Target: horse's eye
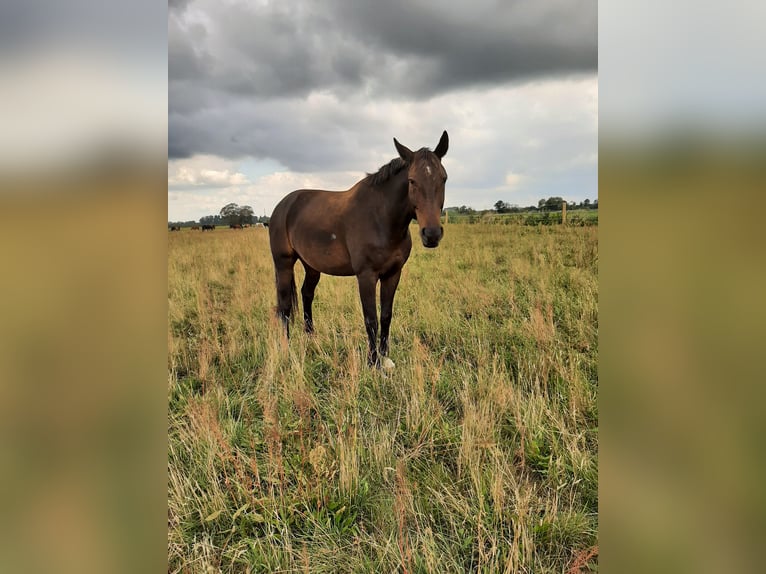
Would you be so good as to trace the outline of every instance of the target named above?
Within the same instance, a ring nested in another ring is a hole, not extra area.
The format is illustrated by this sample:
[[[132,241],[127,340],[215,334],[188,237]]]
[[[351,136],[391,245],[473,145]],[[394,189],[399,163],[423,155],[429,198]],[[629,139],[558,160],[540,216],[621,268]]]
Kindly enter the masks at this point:
[[[416,184],[415,180],[410,178],[411,179],[408,179],[409,184],[412,185],[416,185]]]

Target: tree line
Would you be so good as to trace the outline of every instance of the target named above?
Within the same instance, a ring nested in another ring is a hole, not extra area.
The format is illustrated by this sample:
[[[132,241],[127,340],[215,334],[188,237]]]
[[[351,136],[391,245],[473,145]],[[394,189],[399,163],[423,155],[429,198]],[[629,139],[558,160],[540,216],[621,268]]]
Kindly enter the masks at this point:
[[[593,201],[586,199],[580,202],[569,202],[560,197],[541,198],[536,206],[527,206],[523,207],[515,204],[511,204],[499,199],[490,210],[476,210],[468,206],[450,207],[446,208],[444,212],[452,212],[463,215],[478,215],[490,212],[502,214],[503,213],[547,212],[556,211],[560,211],[563,203],[567,202],[567,208],[571,210],[578,209],[598,209],[598,199]]]
[[[219,214],[202,216],[198,221],[180,221],[168,222],[168,226],[176,226],[187,227],[197,225],[240,225],[260,223],[268,224],[270,216],[255,216],[251,206],[240,206],[235,203],[229,203],[220,210]],[[560,211],[565,200],[559,196],[544,198],[539,200],[537,206],[530,206],[522,207],[499,200],[495,203],[492,210],[476,210],[469,206],[449,207],[443,211],[469,215],[480,215],[489,211],[500,214],[505,213],[545,212]],[[580,202],[566,202],[568,210],[581,209],[585,210],[592,209],[598,209],[598,200],[586,199]]]
[[[198,221],[186,221],[168,222],[168,226],[178,226],[185,227],[194,226],[199,224],[204,225],[251,225],[257,223],[268,224],[270,218],[267,216],[256,216],[251,206],[240,206],[235,203],[229,203],[222,208],[218,214],[202,216]]]

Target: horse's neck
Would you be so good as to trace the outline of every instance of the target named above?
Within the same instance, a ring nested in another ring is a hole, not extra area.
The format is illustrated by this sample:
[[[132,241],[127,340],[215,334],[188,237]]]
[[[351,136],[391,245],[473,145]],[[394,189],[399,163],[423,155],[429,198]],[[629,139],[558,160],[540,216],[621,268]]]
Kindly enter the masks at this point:
[[[384,184],[371,191],[370,198],[375,198],[378,203],[377,208],[380,214],[385,220],[392,235],[402,235],[408,230],[410,221],[414,215],[414,211],[409,201],[406,169],[403,174],[399,174]],[[371,206],[374,210],[376,206]]]

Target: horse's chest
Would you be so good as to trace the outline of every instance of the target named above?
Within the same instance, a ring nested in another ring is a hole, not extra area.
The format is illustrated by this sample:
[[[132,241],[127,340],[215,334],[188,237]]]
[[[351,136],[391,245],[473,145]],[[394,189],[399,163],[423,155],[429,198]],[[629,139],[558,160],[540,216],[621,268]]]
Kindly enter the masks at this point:
[[[411,248],[411,241],[405,240],[400,243],[383,247],[378,250],[372,262],[374,267],[382,274],[386,274],[403,266],[407,260],[409,256]]]

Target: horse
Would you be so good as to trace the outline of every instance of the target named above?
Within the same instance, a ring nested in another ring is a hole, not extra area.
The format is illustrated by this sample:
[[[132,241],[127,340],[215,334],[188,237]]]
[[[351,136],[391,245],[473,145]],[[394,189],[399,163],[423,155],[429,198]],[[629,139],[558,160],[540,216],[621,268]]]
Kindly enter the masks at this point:
[[[243,229],[243,226],[240,224],[230,224],[229,227],[231,229]]]
[[[202,230],[203,232],[206,230],[214,230],[216,226],[215,225],[207,224],[203,224],[202,226]]]
[[[443,236],[441,220],[447,174],[441,162],[448,149],[448,133],[444,131],[435,149],[411,150],[394,139],[394,145],[399,155],[374,173],[369,174],[346,191],[339,192],[303,189],[290,192],[275,207],[268,226],[271,250],[275,271],[278,315],[289,338],[292,309],[298,305],[293,266],[299,259],[305,268],[305,278],[301,290],[305,332],[314,333],[312,306],[315,289],[322,273],[338,276],[356,276],[368,341],[367,363],[370,367],[393,368],[393,363],[388,357],[390,327],[395,293],[399,283],[402,269],[408,259],[412,247],[409,226],[412,219],[417,219],[420,239],[425,248],[437,248]],[[378,324],[375,292],[380,281],[380,347],[377,346]]]
[[[171,226],[170,229],[170,231],[180,231],[180,226]]]
[[[191,230],[200,230],[200,227],[198,226],[193,226],[192,225]]]

